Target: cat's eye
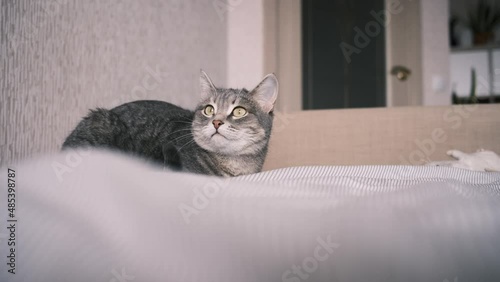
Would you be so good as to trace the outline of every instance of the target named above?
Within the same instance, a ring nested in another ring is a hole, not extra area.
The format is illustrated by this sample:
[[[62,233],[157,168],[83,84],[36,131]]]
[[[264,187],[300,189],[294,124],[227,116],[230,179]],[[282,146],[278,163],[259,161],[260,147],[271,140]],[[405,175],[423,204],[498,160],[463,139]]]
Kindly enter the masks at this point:
[[[245,116],[247,114],[247,110],[245,108],[241,107],[236,107],[232,112],[233,116],[237,118]]]
[[[213,115],[214,113],[214,107],[210,105],[208,105],[203,109],[203,113],[204,115],[209,117]]]

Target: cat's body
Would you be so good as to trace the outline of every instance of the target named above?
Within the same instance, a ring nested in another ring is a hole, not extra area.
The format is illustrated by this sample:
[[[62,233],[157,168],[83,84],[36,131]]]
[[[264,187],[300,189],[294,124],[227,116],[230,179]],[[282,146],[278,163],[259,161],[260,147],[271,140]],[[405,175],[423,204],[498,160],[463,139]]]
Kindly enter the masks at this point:
[[[100,109],[95,110],[82,120],[64,142],[63,148],[96,147],[112,149],[135,155],[171,168],[191,172],[222,176],[234,176],[259,172],[265,159],[272,123],[272,110],[277,94],[277,81],[274,75],[267,76],[253,91],[216,88],[206,74],[202,72],[201,80],[202,92],[202,101],[194,112],[160,101],[137,101],[124,104],[110,110]]]

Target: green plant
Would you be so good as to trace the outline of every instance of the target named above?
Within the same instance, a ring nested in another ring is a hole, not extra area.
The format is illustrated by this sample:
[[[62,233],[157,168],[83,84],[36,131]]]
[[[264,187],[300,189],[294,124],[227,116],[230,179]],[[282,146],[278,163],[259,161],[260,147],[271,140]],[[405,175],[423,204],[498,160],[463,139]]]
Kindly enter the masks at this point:
[[[495,28],[500,22],[500,9],[495,5],[496,1],[479,0],[475,8],[471,9],[468,15],[468,23],[471,28],[476,34],[481,33],[489,33],[493,32]]]
[[[477,76],[475,68],[471,68],[471,84],[470,93],[468,97],[459,97],[455,91],[456,90],[453,90],[452,95],[452,104],[456,105],[461,104],[475,104],[479,102],[479,100],[477,96]]]
[[[471,87],[469,99],[471,103],[475,103],[475,102],[477,99],[476,91],[477,89],[477,76],[475,68],[472,68],[471,71]]]

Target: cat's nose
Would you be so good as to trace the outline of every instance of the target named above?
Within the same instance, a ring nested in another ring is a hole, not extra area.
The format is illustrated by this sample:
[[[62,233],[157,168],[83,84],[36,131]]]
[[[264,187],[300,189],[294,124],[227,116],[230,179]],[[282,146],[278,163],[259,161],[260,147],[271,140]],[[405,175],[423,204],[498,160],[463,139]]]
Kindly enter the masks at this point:
[[[215,129],[217,129],[222,125],[225,123],[220,120],[213,120],[212,123]]]

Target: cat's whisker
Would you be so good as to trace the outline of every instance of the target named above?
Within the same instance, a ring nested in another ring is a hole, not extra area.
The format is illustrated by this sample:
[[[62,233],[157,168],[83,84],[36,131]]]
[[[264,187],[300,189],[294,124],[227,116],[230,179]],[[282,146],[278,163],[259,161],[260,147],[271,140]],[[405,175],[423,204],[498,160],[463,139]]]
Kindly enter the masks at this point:
[[[189,132],[185,133],[173,139],[175,140],[175,139],[187,136],[193,136],[193,133]]]
[[[193,121],[185,120],[186,121],[181,120],[172,121],[175,123],[181,123],[190,124],[191,126],[192,122]]]
[[[190,140],[189,142],[179,148],[178,151],[179,151],[183,150],[181,149],[189,145],[194,143],[196,141],[194,140]]]
[[[178,141],[179,140],[184,138],[193,137],[193,134],[191,133],[187,133],[189,134],[185,134],[172,139],[166,143],[169,144],[173,144],[173,143]],[[166,136],[168,137],[172,135],[172,133],[168,135]],[[175,131],[178,132],[180,131]]]
[[[184,128],[186,129],[180,129],[176,131],[169,133],[169,135],[171,135],[178,132],[186,131],[190,131],[193,129],[189,128]]]
[[[188,134],[186,134],[173,139],[172,139],[171,143],[173,141],[175,141],[185,138],[194,136],[190,133]]]

